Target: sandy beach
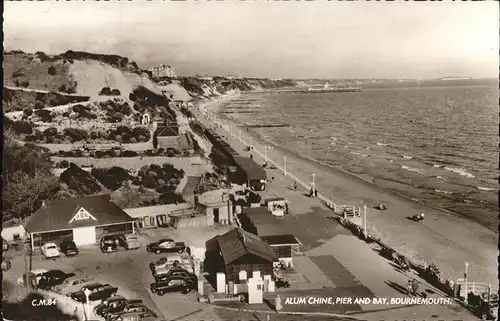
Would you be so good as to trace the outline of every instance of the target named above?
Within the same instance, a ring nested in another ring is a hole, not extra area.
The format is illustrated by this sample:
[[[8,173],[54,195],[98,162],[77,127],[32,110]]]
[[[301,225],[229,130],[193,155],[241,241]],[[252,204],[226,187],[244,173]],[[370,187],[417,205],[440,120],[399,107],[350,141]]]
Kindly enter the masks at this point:
[[[466,260],[470,265],[468,275],[469,281],[491,283],[492,289],[498,289],[497,264],[498,249],[497,249],[498,237],[496,233],[476,223],[446,211],[425,206],[380,188],[352,175],[299,156],[276,146],[268,152],[269,161],[282,168],[285,155],[288,175],[306,183],[312,183],[312,174],[315,173],[315,183],[320,194],[338,204],[355,205],[362,206],[366,204],[368,208],[368,231],[417,262],[435,263],[440,269],[443,278],[455,280],[464,276]],[[251,138],[256,154],[264,155],[264,145],[270,145],[253,131],[242,129],[243,140],[249,142]],[[217,112],[227,102],[237,98],[233,96],[202,106],[209,114]],[[236,141],[239,134],[238,124],[235,120],[224,118],[225,122],[231,126],[235,137],[229,139],[229,143]],[[424,223],[411,222],[407,217],[423,211],[427,215]],[[384,211],[374,210],[374,206],[384,203],[388,209]],[[282,171],[276,169],[276,175],[283,175]]]

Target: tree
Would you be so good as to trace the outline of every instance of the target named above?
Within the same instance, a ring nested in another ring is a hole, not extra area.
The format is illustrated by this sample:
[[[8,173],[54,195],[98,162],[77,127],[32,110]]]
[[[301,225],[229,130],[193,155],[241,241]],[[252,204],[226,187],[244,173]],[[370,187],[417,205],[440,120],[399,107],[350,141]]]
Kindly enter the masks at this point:
[[[48,69],[48,74],[51,75],[56,75],[56,68],[54,66],[50,66]]]

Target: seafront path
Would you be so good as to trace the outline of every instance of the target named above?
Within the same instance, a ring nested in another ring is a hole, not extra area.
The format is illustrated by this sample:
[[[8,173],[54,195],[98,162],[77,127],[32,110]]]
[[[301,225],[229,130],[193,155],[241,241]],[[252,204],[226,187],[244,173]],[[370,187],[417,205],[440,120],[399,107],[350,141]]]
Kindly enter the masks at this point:
[[[279,294],[283,300],[288,297],[307,296],[336,297],[350,297],[405,298],[404,285],[412,278],[418,279],[420,286],[419,292],[425,291],[434,297],[446,297],[441,293],[434,289],[412,272],[405,274],[394,268],[389,261],[383,258],[368,244],[360,240],[342,227],[336,220],[330,219],[332,212],[317,199],[306,196],[307,190],[295,191],[291,187],[295,179],[278,169],[267,169],[269,184],[266,193],[277,195],[289,200],[290,214],[280,219],[279,223],[271,222],[265,226],[267,234],[293,234],[301,241],[303,254],[295,258],[295,270],[300,272],[291,277],[292,287]],[[283,312],[326,312],[344,314],[363,319],[415,319],[436,320],[440,319],[459,320],[471,320],[475,319],[470,313],[453,302],[448,305],[401,305],[395,304],[379,305],[373,304],[321,306],[307,305],[284,305]],[[238,152],[245,156],[245,142],[240,142],[238,137],[232,136],[219,126],[215,130]],[[254,151],[253,158],[258,164],[264,161],[264,155]],[[258,310],[271,310],[264,304],[258,306],[252,305],[247,308]],[[201,121],[207,126],[212,126],[212,120],[202,117]],[[273,302],[274,295],[268,295],[269,302]]]
[[[276,146],[267,152],[269,164],[274,163],[283,173],[284,157],[286,155],[287,179],[296,181],[308,191],[312,182],[312,174],[315,173],[315,181],[320,198],[332,200],[337,204],[354,205],[361,207],[366,204],[368,208],[367,228],[370,234],[377,236],[387,244],[418,263],[436,263],[444,279],[456,280],[464,276],[465,262],[469,262],[468,281],[490,283],[494,292],[499,288],[497,275],[498,267],[498,234],[476,223],[452,213],[426,206],[383,190],[353,176],[296,156]],[[257,162],[262,162],[266,143],[232,120],[219,118],[215,121],[224,125],[233,133],[232,141],[238,141],[241,130],[244,143],[249,144],[250,138],[254,147],[253,155]],[[204,111],[213,122],[217,109],[235,99],[245,102],[245,95],[238,98],[232,97],[208,106]],[[420,212],[424,212],[426,216],[424,223],[415,223],[406,218]],[[380,203],[387,205],[387,210],[380,211],[373,208]]]

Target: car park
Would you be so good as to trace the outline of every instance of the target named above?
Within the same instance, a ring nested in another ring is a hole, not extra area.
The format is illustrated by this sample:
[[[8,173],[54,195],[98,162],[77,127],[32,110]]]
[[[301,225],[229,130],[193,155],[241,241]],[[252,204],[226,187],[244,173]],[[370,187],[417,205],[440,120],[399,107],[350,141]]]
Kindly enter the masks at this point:
[[[158,254],[162,253],[175,252],[181,253],[188,250],[184,242],[175,242],[174,240],[170,239],[162,239],[157,242],[154,242],[147,245],[147,250],[148,252],[152,252]]]
[[[85,276],[74,276],[76,277],[71,277],[63,281],[63,283],[52,288],[53,291],[64,295],[68,295],[79,290],[84,286],[90,284],[95,283],[95,280],[89,278]]]
[[[112,235],[105,235],[107,236],[103,236],[100,241],[100,248],[103,253],[109,253],[116,252],[117,250],[117,240],[116,236]]]
[[[71,256],[78,255],[79,253],[79,251],[76,245],[73,241],[69,240],[65,240],[61,242],[59,247],[61,252],[67,256]]]
[[[109,321],[114,321],[118,319],[119,320],[121,316],[129,314],[138,314],[145,317],[148,316],[154,317],[158,316],[152,311],[148,308],[142,304],[130,304],[125,307],[123,311],[115,313],[108,313],[106,316],[106,320]]]
[[[53,287],[54,286],[61,284],[67,279],[76,275],[73,273],[66,273],[60,270],[49,270],[49,271],[43,274],[42,275],[38,283],[38,288],[47,290]]]
[[[78,302],[85,303],[87,302],[87,296],[85,295],[85,291],[88,290],[90,291],[88,298],[89,301],[93,301],[104,300],[116,294],[119,289],[108,284],[103,284],[95,283],[93,284],[87,285],[81,288],[81,290],[71,294],[71,298]]]
[[[129,300],[121,296],[113,296],[104,300],[98,305],[93,309],[94,313],[99,316],[104,317],[109,313],[114,313],[123,311],[125,307],[129,304],[136,303],[142,303],[142,300],[138,299],[133,300]]]
[[[189,281],[182,277],[177,277],[173,276],[163,281],[157,282],[150,284],[150,288],[151,292],[157,294],[161,296],[167,293],[175,292],[188,293],[192,290],[196,289],[197,285],[195,282]]]
[[[28,274],[28,278],[31,282],[32,280],[32,285],[38,285],[38,283],[44,273],[49,272],[45,269],[37,269],[30,271]],[[17,280],[18,285],[25,287],[27,278],[26,274],[24,274],[19,278]]]
[[[54,243],[45,243],[41,248],[42,253],[47,259],[51,258],[55,258],[60,256],[60,253],[56,244]]]
[[[121,246],[128,250],[141,248],[140,247],[140,243],[136,235],[132,234],[124,234],[126,235],[122,235],[118,236],[118,240]]]
[[[155,313],[151,312],[144,313],[134,312],[130,312],[128,313],[124,313],[119,315],[114,319],[111,321],[154,321],[157,319],[157,315]]]

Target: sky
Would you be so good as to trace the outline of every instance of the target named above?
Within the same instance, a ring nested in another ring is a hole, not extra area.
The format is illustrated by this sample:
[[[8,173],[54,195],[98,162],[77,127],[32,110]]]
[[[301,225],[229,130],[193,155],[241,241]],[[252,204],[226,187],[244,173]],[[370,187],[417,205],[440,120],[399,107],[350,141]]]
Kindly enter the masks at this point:
[[[4,50],[41,51],[52,54],[73,50],[122,55],[130,58],[144,68],[157,64],[170,64],[179,75],[205,74],[222,76],[231,74],[252,77],[283,78],[404,78],[421,79],[447,77],[471,77],[475,78],[498,77],[499,41],[499,15],[497,1],[473,2],[267,2],[262,1],[226,2],[161,2],[157,1],[105,2],[46,1],[42,2],[8,1],[4,3]]]

